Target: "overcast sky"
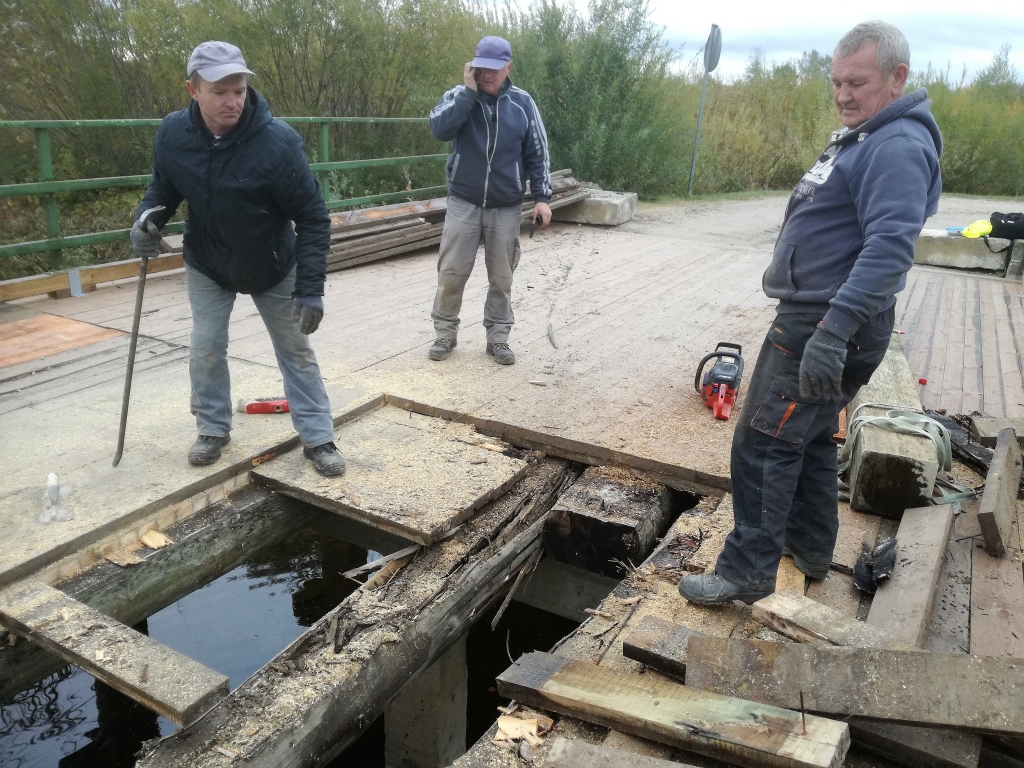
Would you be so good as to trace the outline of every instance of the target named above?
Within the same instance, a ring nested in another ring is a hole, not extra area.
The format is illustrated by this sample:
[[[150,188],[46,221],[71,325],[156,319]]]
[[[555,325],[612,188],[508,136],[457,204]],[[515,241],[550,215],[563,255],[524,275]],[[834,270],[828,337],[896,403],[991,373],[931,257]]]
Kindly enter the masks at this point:
[[[1011,44],[1011,63],[1016,67],[1018,83],[1024,76],[1024,3],[1001,0],[975,0],[956,2],[949,0],[909,0],[883,3],[878,0],[844,3],[803,0],[785,0],[779,3],[768,0],[704,0],[685,2],[678,0],[651,0],[652,20],[666,28],[666,39],[675,46],[683,45],[682,59],[691,60],[706,40],[713,22],[722,28],[723,50],[718,72],[727,78],[741,74],[755,48],[763,51],[768,62],[782,63],[812,49],[830,54],[837,40],[854,24],[869,19],[881,19],[894,24],[904,32],[910,44],[912,69],[924,69],[930,61],[935,68],[944,70],[949,63],[955,81],[966,64],[969,81],[979,69],[988,65],[1002,44]]]

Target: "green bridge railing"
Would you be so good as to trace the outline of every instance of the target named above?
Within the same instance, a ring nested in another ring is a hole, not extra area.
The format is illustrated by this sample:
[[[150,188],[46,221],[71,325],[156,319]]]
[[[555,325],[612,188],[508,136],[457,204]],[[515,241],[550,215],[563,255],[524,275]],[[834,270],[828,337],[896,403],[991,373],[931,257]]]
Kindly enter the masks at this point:
[[[63,264],[62,249],[92,245],[129,239],[129,229],[123,229],[62,237],[56,195],[72,191],[144,186],[151,180],[151,174],[83,179],[54,180],[49,130],[73,128],[159,127],[161,119],[112,119],[108,120],[72,120],[0,121],[0,129],[28,129],[34,132],[36,156],[40,181],[0,186],[0,198],[23,196],[40,196],[48,239],[0,245],[0,257],[8,257],[49,251],[51,269],[60,270]],[[345,199],[330,200],[329,172],[333,171],[443,161],[448,154],[439,154],[338,161],[330,162],[330,125],[339,123],[428,123],[428,118],[318,117],[282,117],[283,121],[293,124],[318,124],[320,128],[320,162],[309,164],[319,178],[328,209],[349,208],[369,204],[427,197],[447,191],[444,185]],[[180,233],[185,226],[182,222],[168,223],[164,233]]]

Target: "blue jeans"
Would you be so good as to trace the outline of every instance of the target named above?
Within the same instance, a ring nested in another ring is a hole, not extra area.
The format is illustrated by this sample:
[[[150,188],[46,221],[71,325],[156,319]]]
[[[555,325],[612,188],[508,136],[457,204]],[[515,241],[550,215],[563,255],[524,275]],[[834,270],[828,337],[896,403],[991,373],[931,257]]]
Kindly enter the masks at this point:
[[[731,461],[734,524],[716,564],[717,573],[753,591],[773,592],[784,545],[813,565],[829,567],[838,533],[838,455],[833,436],[838,430],[838,413],[855,396],[881,362],[887,350],[894,321],[894,308],[887,309],[861,327],[848,343],[840,402],[817,402],[800,398],[798,373],[803,350],[823,314],[778,314],[764,341],[750,381],[734,433]]]
[[[226,436],[231,429],[232,407],[227,357],[229,317],[237,294],[221,287],[213,280],[186,265],[186,281],[193,319],[189,365],[191,385],[191,412],[195,415],[199,434],[220,437]],[[333,425],[329,401],[317,362],[308,337],[300,332],[298,322],[292,319],[292,293],[294,289],[295,273],[294,267],[287,276],[268,290],[251,296],[271,337],[281,374],[293,424],[304,445],[314,447],[334,440]]]
[[[521,208],[517,205],[495,208],[484,208],[450,195],[443,229],[438,265],[438,286],[431,316],[437,338],[456,339],[460,322],[459,318],[465,286],[472,272],[481,238],[485,247],[485,266],[488,274],[489,288],[484,307],[484,324],[487,342],[507,342],[514,320],[511,298],[513,275],[520,259],[520,241]]]

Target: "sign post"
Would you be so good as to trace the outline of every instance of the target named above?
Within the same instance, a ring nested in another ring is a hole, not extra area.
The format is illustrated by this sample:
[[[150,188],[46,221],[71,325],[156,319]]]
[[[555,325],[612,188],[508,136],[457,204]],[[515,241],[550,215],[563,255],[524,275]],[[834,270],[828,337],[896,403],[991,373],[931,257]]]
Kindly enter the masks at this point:
[[[712,24],[711,31],[704,49],[704,74],[697,123],[695,146],[692,158],[687,195],[692,197],[692,192],[699,146],[702,120],[709,74],[717,67],[720,58],[722,41],[721,31],[717,24]]]

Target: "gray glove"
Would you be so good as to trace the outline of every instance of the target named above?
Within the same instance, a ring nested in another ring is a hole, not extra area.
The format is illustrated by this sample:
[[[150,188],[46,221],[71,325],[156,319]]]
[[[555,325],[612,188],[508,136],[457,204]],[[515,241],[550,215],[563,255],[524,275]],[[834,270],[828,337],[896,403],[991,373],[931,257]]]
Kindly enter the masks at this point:
[[[842,395],[841,382],[847,354],[846,341],[826,330],[823,326],[819,325],[805,346],[799,371],[799,390],[802,398],[825,402],[839,401]]]
[[[311,334],[316,331],[322,319],[324,312],[324,307],[322,297],[316,296],[293,297],[293,319],[300,324],[300,332],[306,335]]]
[[[147,219],[144,226],[141,218],[134,223],[130,232],[130,237],[135,254],[141,258],[154,258],[159,255],[161,238],[160,231],[153,222]]]

